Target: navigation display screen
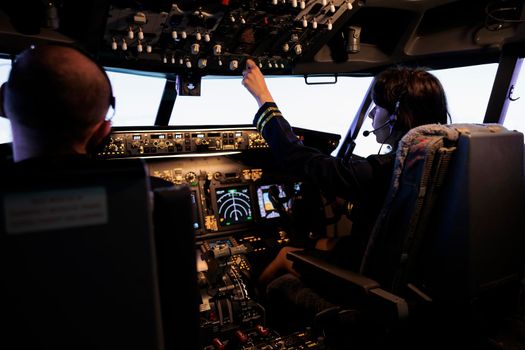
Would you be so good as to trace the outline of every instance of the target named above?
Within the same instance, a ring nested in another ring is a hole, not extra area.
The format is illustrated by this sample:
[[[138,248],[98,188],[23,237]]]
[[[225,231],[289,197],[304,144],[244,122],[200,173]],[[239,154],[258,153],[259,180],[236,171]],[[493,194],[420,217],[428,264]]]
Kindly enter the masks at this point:
[[[278,190],[278,197],[281,199],[286,198],[286,194],[282,185],[262,185],[257,187],[257,194],[258,202],[261,218],[266,219],[279,218],[280,216],[279,212],[270,199],[270,190],[271,186],[275,186]],[[289,206],[287,202],[282,203],[285,210],[288,210]]]
[[[219,188],[215,189],[216,200],[218,211],[220,226],[227,226],[246,223],[253,221],[252,205],[248,186],[237,186],[235,187]]]

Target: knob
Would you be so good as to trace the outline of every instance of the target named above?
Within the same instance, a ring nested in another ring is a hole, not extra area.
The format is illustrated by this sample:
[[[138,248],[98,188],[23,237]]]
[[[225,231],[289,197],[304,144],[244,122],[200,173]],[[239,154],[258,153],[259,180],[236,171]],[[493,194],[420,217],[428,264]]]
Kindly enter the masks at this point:
[[[187,34],[186,31],[182,31],[181,34],[182,39],[186,39],[187,38]]]
[[[144,38],[144,34],[141,27],[139,27],[138,35],[138,39],[141,40],[145,39]]]
[[[229,69],[231,70],[235,70],[238,69],[239,65],[238,61],[234,59],[235,60],[230,61],[229,65]]]
[[[222,52],[222,46],[219,44],[215,44],[217,45],[214,45],[213,49],[214,55],[220,55]]]
[[[178,35],[177,31],[173,30],[171,34],[172,37],[175,41],[178,37]]]
[[[200,45],[196,43],[195,43],[191,45],[191,52],[193,55],[197,55],[199,53],[200,49]]]
[[[235,337],[242,343],[246,343],[249,339],[247,335],[242,331],[241,330],[237,330],[236,332],[235,330]]]
[[[195,36],[197,41],[200,41],[202,38],[202,36],[200,32],[197,32]]]
[[[128,34],[128,38],[131,40],[135,39],[134,38],[134,33],[132,29],[130,28],[129,27]]]
[[[152,51],[152,46],[151,45],[147,45],[146,47],[146,51],[147,53],[151,53]]]
[[[257,333],[258,333],[262,336],[266,336],[270,333],[269,332],[268,328],[266,328],[260,325],[257,325],[256,328]]]
[[[301,55],[302,53],[302,46],[299,44],[297,44],[294,48],[294,50],[297,55]]]
[[[225,345],[220,339],[216,338],[215,338],[212,340],[214,348],[217,350],[224,350],[226,346]]]
[[[197,176],[194,172],[189,172],[187,173],[186,173],[184,177],[185,179],[188,183],[192,183],[196,180]]]
[[[207,65],[207,60],[206,58],[202,58],[198,60],[198,67],[201,68],[201,69],[206,67]]]

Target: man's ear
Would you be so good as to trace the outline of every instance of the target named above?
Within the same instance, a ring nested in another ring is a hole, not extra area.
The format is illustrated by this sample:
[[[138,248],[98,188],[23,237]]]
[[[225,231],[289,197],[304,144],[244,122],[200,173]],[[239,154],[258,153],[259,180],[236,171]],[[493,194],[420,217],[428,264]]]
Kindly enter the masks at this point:
[[[103,147],[104,147],[106,143],[105,141],[109,138],[111,131],[111,121],[104,121],[97,126],[87,143],[86,148],[87,153],[91,154],[95,154],[101,151]]]
[[[3,83],[0,87],[0,117],[4,117],[7,118],[7,117],[4,110],[4,106],[5,98],[4,100],[5,90],[5,83]]]

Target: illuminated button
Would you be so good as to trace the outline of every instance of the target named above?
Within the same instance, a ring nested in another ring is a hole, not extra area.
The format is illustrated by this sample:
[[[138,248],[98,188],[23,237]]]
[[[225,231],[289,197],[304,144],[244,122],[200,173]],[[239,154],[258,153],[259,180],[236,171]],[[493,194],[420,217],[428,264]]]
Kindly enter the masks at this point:
[[[268,328],[266,328],[261,325],[257,325],[256,328],[257,333],[261,335],[262,336],[266,336],[270,333],[269,332]]]

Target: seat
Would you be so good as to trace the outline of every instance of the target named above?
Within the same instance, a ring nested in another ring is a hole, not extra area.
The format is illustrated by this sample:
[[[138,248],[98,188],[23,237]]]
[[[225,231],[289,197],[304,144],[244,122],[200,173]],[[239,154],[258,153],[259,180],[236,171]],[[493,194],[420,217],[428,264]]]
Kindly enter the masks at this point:
[[[198,323],[180,323],[178,329],[164,327],[163,316],[171,314],[169,308],[163,313],[159,289],[159,272],[155,248],[151,193],[146,168],[141,160],[99,161],[74,157],[16,164],[0,174],[1,199],[0,260],[2,298],[1,313],[3,327],[0,347],[14,349],[44,348],[63,349],[165,349],[171,342],[166,335],[179,331],[183,334],[191,334],[193,327],[198,327]],[[191,223],[185,227],[183,222],[169,228],[169,236],[182,237],[188,245],[193,237]],[[170,208],[176,208],[183,201],[189,202],[189,192],[181,190],[175,193]],[[160,223],[155,233],[160,237],[168,234],[165,225]],[[194,273],[192,279],[178,282],[189,286],[195,281]],[[172,249],[189,249],[173,243]],[[171,267],[168,272],[175,273],[177,267]],[[181,309],[191,312],[189,304]],[[195,260],[192,255],[188,263]]]
[[[164,335],[166,349],[179,349],[182,343],[189,349],[199,349],[199,319],[200,291],[197,284],[197,270],[195,254],[195,231],[193,227],[196,202],[195,193],[186,186],[177,186],[172,188],[162,188],[154,191],[154,206],[153,217],[154,221],[156,257],[161,305]]]
[[[332,339],[332,348],[376,348],[397,343],[407,348],[435,348],[452,347],[487,348],[488,344],[504,344],[499,337],[508,320],[515,316],[522,319],[523,292],[521,286],[525,264],[525,254],[523,134],[508,130],[498,124],[453,124],[445,126],[433,125],[420,127],[410,131],[401,141],[396,156],[396,164],[389,194],[373,231],[359,272],[347,271],[300,251],[287,253],[306,284],[317,291],[320,297],[341,306],[335,310],[351,310],[351,323]],[[321,313],[318,318],[325,321],[328,315]],[[350,326],[360,331],[349,332]]]

